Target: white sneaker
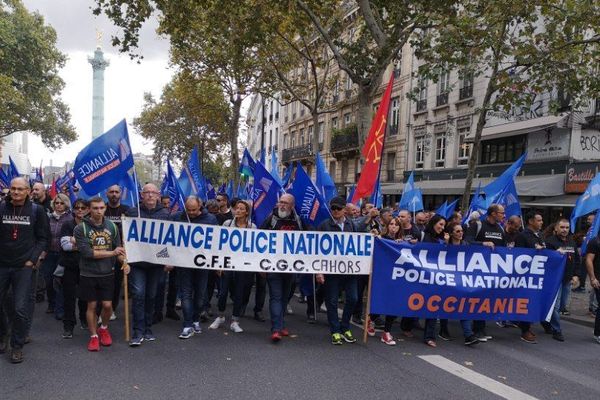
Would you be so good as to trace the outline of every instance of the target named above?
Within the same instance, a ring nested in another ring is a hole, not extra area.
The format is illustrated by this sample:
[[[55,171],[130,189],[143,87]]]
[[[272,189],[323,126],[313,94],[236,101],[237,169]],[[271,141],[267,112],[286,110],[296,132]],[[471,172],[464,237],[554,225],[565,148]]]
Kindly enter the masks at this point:
[[[596,341],[596,342],[600,344],[600,336],[594,336],[594,337]]]
[[[110,318],[110,321],[113,321],[117,319],[117,317],[115,313],[113,311]]]
[[[214,321],[209,327],[209,329],[218,329],[224,322],[225,324],[225,317],[217,317]]]
[[[201,327],[200,322],[193,322],[193,329],[194,333],[198,334],[202,333],[202,331]]]
[[[99,327],[102,323],[102,317],[100,316],[98,316],[97,323]]]
[[[289,315],[293,315],[294,313],[294,312],[291,306],[288,303],[287,308],[287,314]]]
[[[232,321],[230,325],[230,330],[234,332],[235,333],[242,333],[243,331],[243,330],[240,326],[238,321]]]
[[[327,308],[326,308],[325,304],[322,304],[320,307],[320,311],[324,312],[325,313],[327,312]]]
[[[186,327],[185,329],[184,327],[179,337],[181,339],[187,339],[191,338],[194,334],[194,329],[190,327]]]

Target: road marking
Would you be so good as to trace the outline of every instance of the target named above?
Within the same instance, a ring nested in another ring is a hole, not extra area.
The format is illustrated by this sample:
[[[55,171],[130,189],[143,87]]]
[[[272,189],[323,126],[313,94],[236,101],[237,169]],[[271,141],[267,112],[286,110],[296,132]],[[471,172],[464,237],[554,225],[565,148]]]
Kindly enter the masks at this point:
[[[471,370],[440,355],[424,355],[418,357],[427,362],[443,370],[497,395],[503,398],[513,400],[536,400],[538,399],[525,393],[492,379],[486,376]]]

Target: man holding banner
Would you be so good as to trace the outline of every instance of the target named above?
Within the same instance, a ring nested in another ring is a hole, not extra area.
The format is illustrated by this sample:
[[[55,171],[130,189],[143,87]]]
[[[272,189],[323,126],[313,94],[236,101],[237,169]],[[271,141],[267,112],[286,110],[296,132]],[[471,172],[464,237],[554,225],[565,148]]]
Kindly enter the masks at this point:
[[[331,341],[333,345],[342,345],[344,341],[348,343],[357,342],[350,329],[350,319],[357,301],[358,292],[356,275],[332,274],[316,274],[317,283],[324,284],[325,294],[325,302],[327,310],[327,316],[331,334]],[[322,222],[318,228],[319,231],[335,232],[357,232],[356,226],[351,220],[346,218],[344,214],[346,203],[344,197],[335,197],[330,202],[330,208],[332,217]],[[341,322],[338,315],[338,303],[339,293],[342,288],[345,293],[345,302]]]
[[[154,341],[155,337],[152,332],[151,328],[153,320],[154,310],[154,304],[160,275],[163,269],[163,265],[156,264],[145,262],[131,263],[132,315],[133,313],[133,335],[129,346],[135,347],[140,346],[143,341]],[[142,188],[141,199],[138,216],[138,208],[130,208],[127,213],[127,216],[138,217],[159,220],[165,220],[169,219],[169,212],[159,203],[160,193],[157,187],[153,184],[149,183]]]
[[[295,274],[291,273],[267,273],[267,281],[269,288],[269,307],[270,311],[272,328],[271,340],[275,343],[280,341],[282,337],[289,336],[289,332],[285,325],[284,316],[291,293],[292,287],[295,280]],[[267,216],[260,229],[294,231],[299,230],[303,230],[303,225],[299,217],[295,211],[295,199],[293,195],[286,193],[281,196],[276,207],[271,214]]]

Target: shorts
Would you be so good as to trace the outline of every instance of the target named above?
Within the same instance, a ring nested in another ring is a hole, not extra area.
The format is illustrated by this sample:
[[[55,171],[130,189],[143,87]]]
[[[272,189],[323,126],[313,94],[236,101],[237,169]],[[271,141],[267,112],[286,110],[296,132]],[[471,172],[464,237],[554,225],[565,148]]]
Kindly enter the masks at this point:
[[[80,276],[78,292],[80,300],[89,302],[100,301],[112,301],[114,292],[114,274],[101,277],[92,277]]]

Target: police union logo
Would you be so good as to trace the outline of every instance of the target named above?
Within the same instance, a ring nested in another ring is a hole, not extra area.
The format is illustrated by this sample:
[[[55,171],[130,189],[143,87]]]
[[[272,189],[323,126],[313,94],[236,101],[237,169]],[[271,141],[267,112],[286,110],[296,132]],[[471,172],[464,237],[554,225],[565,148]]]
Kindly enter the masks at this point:
[[[168,248],[166,246],[165,248],[158,252],[156,255],[157,258],[168,258],[170,257],[168,252]]]

